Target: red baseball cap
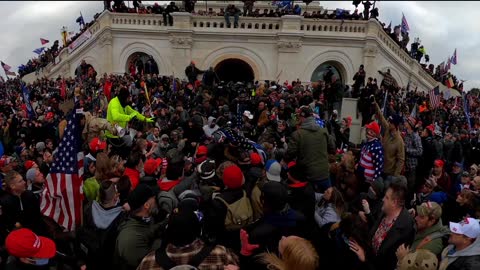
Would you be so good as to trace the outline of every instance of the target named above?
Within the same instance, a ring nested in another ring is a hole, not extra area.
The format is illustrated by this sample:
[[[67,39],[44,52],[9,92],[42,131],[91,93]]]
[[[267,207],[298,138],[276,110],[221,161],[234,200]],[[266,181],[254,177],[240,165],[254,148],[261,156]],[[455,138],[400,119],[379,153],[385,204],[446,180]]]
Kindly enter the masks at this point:
[[[56,246],[54,242],[50,239],[42,236],[38,236],[30,230],[25,228],[22,228],[17,230],[12,231],[7,237],[5,243],[6,248],[9,254],[15,257],[20,258],[32,258],[47,259],[54,257],[56,253]]]
[[[253,151],[250,155],[250,161],[251,165],[256,166],[256,165],[260,165],[262,162],[262,160],[259,154],[254,152]]]
[[[439,159],[438,159],[434,161],[434,166],[441,167],[443,168],[444,164],[444,161]]]
[[[54,113],[52,112],[48,112],[45,117],[45,119],[52,119],[54,117]]]
[[[106,148],[107,144],[105,141],[101,141],[98,137],[96,137],[92,139],[89,144],[90,151],[94,152],[98,152],[100,150],[104,150]]]
[[[198,156],[203,155],[209,154],[208,153],[208,148],[206,146],[202,145],[198,147],[196,155]]]
[[[31,160],[27,160],[24,165],[26,170],[28,170],[34,166],[35,165],[37,164],[35,162]]]
[[[160,158],[156,158],[158,159],[149,159],[145,162],[144,166],[144,170],[145,174],[149,175],[153,175],[154,174],[156,169],[162,164],[162,159]]]
[[[376,121],[372,121],[372,122],[366,125],[365,126],[366,129],[370,129],[370,130],[374,131],[374,132],[377,136],[380,135],[380,128],[377,122]]]

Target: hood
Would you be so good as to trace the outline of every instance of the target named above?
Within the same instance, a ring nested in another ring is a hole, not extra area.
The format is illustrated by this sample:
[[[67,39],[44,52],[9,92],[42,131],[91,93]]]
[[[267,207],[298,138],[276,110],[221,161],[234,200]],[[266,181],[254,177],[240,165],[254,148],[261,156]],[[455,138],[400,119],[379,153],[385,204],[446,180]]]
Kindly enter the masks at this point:
[[[111,223],[115,220],[122,211],[122,207],[120,206],[109,209],[104,209],[97,201],[93,201],[92,206],[92,213],[93,221],[96,227],[100,229],[105,229],[109,227]]]
[[[263,176],[263,169],[259,167],[250,167],[248,170],[247,174],[254,177],[258,178]]]
[[[449,252],[447,253],[447,257],[452,258],[465,257],[472,256],[476,256],[480,254],[480,237],[477,237],[475,241],[469,246],[463,250],[459,251],[456,251],[451,254],[449,254],[453,248],[453,245],[449,245],[447,248]],[[453,262],[453,260],[449,259],[449,262]]]
[[[209,117],[208,118],[208,122],[207,120],[209,127],[211,125],[214,120],[216,120],[216,118],[212,116],[211,116]]]
[[[310,116],[311,117],[307,117],[301,125],[300,128],[312,131],[316,131],[321,129],[321,128],[315,121],[314,117]]]

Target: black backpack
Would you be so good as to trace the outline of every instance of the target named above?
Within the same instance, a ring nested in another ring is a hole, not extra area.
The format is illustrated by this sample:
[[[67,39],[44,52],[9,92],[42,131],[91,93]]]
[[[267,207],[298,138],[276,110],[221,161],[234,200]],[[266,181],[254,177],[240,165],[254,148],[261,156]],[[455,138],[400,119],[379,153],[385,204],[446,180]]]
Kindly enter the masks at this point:
[[[198,267],[210,254],[215,247],[214,245],[205,245],[196,255],[189,260],[187,264],[178,265],[168,256],[166,252],[166,248],[158,248],[155,254],[155,259],[158,265],[160,265],[163,269],[168,270],[194,270],[198,269]]]

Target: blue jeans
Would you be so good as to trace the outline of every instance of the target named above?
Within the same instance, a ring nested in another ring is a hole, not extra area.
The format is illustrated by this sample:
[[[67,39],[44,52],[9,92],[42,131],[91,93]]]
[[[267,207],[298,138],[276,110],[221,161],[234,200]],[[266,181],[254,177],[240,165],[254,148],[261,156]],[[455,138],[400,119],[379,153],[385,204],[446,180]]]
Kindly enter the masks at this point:
[[[230,20],[230,16],[231,16],[227,11],[224,16],[228,27],[231,23]],[[240,14],[236,13],[232,16],[234,16],[234,26],[238,26],[239,16],[239,15]]]

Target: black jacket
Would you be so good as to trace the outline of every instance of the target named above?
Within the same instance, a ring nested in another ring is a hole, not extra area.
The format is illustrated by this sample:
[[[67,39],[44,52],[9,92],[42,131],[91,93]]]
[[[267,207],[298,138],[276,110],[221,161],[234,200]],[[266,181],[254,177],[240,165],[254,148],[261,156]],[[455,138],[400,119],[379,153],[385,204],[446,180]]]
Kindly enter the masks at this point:
[[[413,242],[415,235],[415,222],[406,209],[404,208],[387,234],[379,249],[377,254],[372,256],[367,256],[367,269],[396,270],[397,260],[395,253],[398,247],[403,244],[410,247]],[[384,217],[383,213],[376,221],[370,232],[370,239],[373,239],[375,233],[381,222]]]

